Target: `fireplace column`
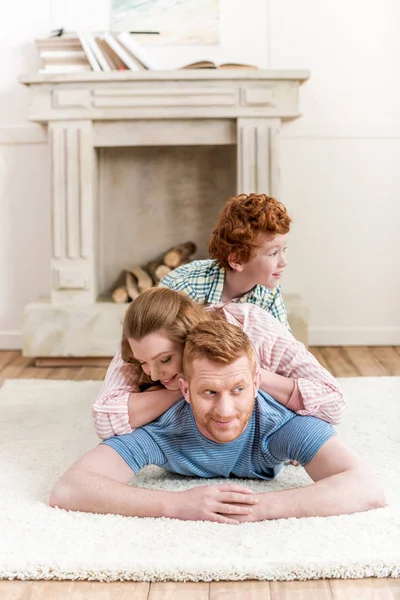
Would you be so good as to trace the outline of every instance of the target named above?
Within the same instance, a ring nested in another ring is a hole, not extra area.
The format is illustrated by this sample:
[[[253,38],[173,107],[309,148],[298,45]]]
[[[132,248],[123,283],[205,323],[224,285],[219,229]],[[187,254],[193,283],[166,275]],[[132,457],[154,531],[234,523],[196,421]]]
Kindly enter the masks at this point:
[[[98,281],[96,257],[96,241],[95,236],[97,217],[95,185],[96,157],[93,141],[93,126],[90,120],[74,121],[49,122],[49,136],[51,152],[52,192],[52,247],[51,270],[51,302],[55,304],[78,303],[82,304],[95,303],[98,295]]]
[[[274,197],[280,199],[279,145],[280,119],[266,118],[237,118],[237,193],[265,193]]]

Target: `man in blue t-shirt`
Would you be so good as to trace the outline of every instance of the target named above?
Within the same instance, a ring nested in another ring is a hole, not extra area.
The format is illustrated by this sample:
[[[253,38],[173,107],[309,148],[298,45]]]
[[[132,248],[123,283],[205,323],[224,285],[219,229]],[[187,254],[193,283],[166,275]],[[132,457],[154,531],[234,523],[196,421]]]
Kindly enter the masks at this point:
[[[298,416],[258,389],[260,378],[250,340],[240,328],[222,321],[209,320],[200,324],[189,333],[183,355],[184,379],[179,380],[184,398],[155,421],[137,429],[129,434],[108,439],[80,459],[64,474],[51,493],[50,504],[71,510],[149,517],[166,517],[195,520],[207,520],[235,524],[243,521],[312,516],[325,516],[364,511],[384,505],[384,495],[378,479],[368,465],[339,439],[331,425],[317,418]],[[172,472],[194,477],[238,477],[254,479],[274,479],[286,460],[297,460],[304,467],[315,484],[279,492],[256,493],[240,484],[205,485],[178,492],[136,488],[128,485],[141,468],[150,464],[156,464]],[[148,333],[141,361],[148,362],[159,349]]]

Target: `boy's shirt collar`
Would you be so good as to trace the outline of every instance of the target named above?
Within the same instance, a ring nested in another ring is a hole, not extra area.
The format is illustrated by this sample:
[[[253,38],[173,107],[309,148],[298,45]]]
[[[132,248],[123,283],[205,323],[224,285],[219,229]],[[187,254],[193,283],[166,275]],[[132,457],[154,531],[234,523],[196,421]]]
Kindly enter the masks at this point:
[[[208,304],[221,304],[223,292],[226,269],[218,266],[215,262],[215,276],[210,289],[206,302]],[[263,296],[261,286],[257,284],[257,285],[242,296],[236,300],[231,300],[236,302],[243,303],[249,302],[251,296],[251,301],[256,304],[261,303]]]

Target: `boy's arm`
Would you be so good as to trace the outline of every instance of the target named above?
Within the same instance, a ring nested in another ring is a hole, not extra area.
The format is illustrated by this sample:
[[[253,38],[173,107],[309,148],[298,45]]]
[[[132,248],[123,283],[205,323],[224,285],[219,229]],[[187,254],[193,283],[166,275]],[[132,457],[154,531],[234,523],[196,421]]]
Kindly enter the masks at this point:
[[[199,301],[198,295],[192,284],[189,281],[187,269],[188,265],[183,265],[183,266],[173,270],[173,271],[162,278],[159,283],[157,287],[166,287],[175,291],[184,292],[191,298],[195,301]]]
[[[305,469],[314,482],[313,484],[295,489],[259,494],[259,505],[254,508],[252,515],[239,520],[264,520],[296,517],[329,516],[361,512],[385,506],[385,499],[382,487],[376,475],[365,461],[343,443],[336,435],[327,441],[319,450],[311,461],[305,465]]]

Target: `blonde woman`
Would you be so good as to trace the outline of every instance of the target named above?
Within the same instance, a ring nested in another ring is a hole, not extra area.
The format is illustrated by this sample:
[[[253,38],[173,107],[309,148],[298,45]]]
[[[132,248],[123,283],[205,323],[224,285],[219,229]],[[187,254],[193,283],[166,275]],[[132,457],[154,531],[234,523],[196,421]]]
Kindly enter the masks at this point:
[[[142,294],[131,303],[124,318],[121,350],[110,363],[101,391],[93,406],[93,416],[96,433],[102,439],[125,434],[156,419],[182,398],[179,383],[182,372],[183,347],[188,333],[195,326],[211,316],[239,326],[251,340],[261,374],[260,388],[265,391],[278,402],[299,415],[317,417],[335,425],[343,416],[345,401],[337,382],[287,329],[265,310],[252,304],[231,302],[224,305],[215,305],[205,309],[189,298],[186,294],[166,288],[152,288]]]

